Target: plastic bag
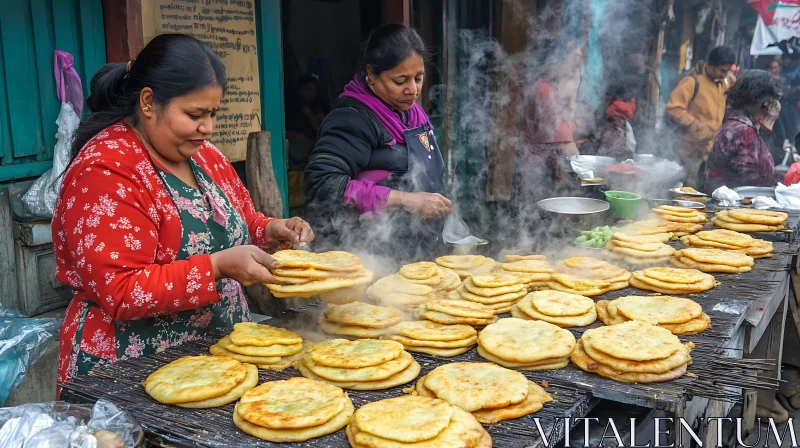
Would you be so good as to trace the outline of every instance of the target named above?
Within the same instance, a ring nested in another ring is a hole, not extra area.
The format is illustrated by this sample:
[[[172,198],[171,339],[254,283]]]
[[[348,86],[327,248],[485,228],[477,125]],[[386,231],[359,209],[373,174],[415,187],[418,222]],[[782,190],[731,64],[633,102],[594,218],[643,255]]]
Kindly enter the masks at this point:
[[[30,189],[22,198],[23,205],[27,213],[36,217],[47,218],[52,217],[63,177],[62,174],[69,164],[71,153],[71,139],[80,122],[80,118],[83,108],[83,91],[80,78],[74,67],[74,58],[70,53],[56,49],[54,53],[54,71],[58,97],[62,103],[60,112],[56,121],[58,128],[56,136],[57,140],[53,155],[53,167],[34,182]]]
[[[713,191],[712,198],[717,199],[721,206],[727,206],[731,207],[737,205],[741,199],[741,198],[737,192],[731,189],[726,186],[722,186]]]
[[[33,403],[11,408],[0,408],[0,446],[7,448],[100,448],[135,447],[143,438],[143,430],[129,412],[122,411],[110,402],[100,399],[93,405],[79,405],[62,402]]]
[[[631,126],[630,122],[626,121],[626,145],[628,149],[631,153],[636,153],[637,141],[636,141],[632,126]]]
[[[781,205],[774,199],[770,197],[763,196],[759,196],[752,199],[752,206],[757,209],[781,208]]]
[[[800,162],[796,162],[791,165],[788,171],[783,180],[783,184],[787,186],[800,183]]]
[[[779,182],[778,185],[775,189],[775,197],[781,208],[795,210],[800,209],[800,184],[796,184],[789,186],[787,186]]]
[[[57,120],[58,128],[56,145],[54,150],[53,167],[36,180],[22,198],[26,212],[38,217],[47,218],[52,217],[63,178],[61,175],[68,165],[70,160],[71,150],[70,146],[73,134],[81,121],[69,103],[62,103],[61,112]]]
[[[27,318],[17,311],[0,306],[0,404],[6,400],[12,391],[16,389],[27,373],[28,369],[41,357],[59,330],[61,323],[61,319],[47,318]],[[0,446],[4,446],[1,442]]]

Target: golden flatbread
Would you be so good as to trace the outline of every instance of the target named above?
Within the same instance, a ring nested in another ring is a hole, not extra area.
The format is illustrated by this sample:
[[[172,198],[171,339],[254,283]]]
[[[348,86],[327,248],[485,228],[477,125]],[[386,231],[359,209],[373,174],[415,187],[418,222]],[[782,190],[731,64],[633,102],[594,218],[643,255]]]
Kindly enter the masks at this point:
[[[274,364],[281,361],[282,357],[263,357],[242,355],[228,350],[218,344],[213,344],[209,350],[212,355],[225,356],[232,358],[240,362],[259,365],[260,364]]]
[[[234,324],[234,331],[229,335],[232,343],[238,345],[266,346],[275,345],[293,345],[302,343],[302,338],[297,334],[291,331],[282,328],[250,322],[243,322]]]
[[[700,333],[711,327],[711,319],[706,313],[702,313],[700,317],[694,319],[687,322],[676,324],[659,324],[659,326],[664,328],[676,335],[691,335]]]
[[[553,401],[552,397],[537,384],[532,381],[528,381],[528,393],[526,397],[522,402],[501,408],[493,409],[481,409],[472,413],[480,423],[488,424],[506,420],[515,419],[537,412],[542,409],[545,403]]]
[[[650,235],[635,235],[619,232],[617,232],[612,235],[612,239],[616,241],[622,241],[634,243],[667,243],[672,237],[672,233],[658,233]]]
[[[674,283],[683,285],[688,284],[696,284],[704,282],[713,277],[698,271],[694,270],[677,269],[664,267],[655,267],[653,268],[649,268],[639,272],[648,278],[664,282]]]
[[[436,263],[423,261],[402,266],[399,271],[399,274],[409,279],[416,280],[425,280],[435,276],[437,273],[437,267]]]
[[[233,415],[233,421],[235,425],[244,432],[252,436],[260,439],[278,443],[284,443],[301,442],[331,434],[345,427],[349,422],[354,412],[354,406],[348,396],[343,410],[338,414],[326,422],[320,425],[307,428],[295,429],[273,429],[264,427],[250,423],[239,415],[239,402],[235,407]]]
[[[528,294],[520,303],[527,302],[540,313],[550,316],[577,316],[585,314],[594,309],[594,301],[588,297],[554,291],[540,291]]]
[[[597,318],[594,302],[592,302],[592,307],[585,313],[581,315],[561,316],[553,316],[542,313],[533,306],[529,300],[524,299],[516,305],[516,309],[527,316],[531,319],[544,321],[562,327],[579,327],[591,325]],[[512,309],[512,317],[516,317],[514,314],[514,309]]]
[[[501,264],[502,269],[506,271],[529,273],[553,273],[555,272],[547,262],[542,260],[521,260],[513,262]]]
[[[325,366],[343,368],[358,368],[378,365],[399,357],[403,351],[403,346],[397,342],[384,340],[364,339],[352,341],[341,339],[334,339],[321,342],[312,347],[309,351],[311,358],[315,363]]]
[[[427,354],[435,356],[444,357],[453,357],[464,353],[470,350],[473,346],[468,346],[456,348],[443,348],[429,347],[411,346],[407,346],[406,349],[407,351]]]
[[[268,346],[242,345],[237,345],[233,343],[229,334],[218,341],[218,345],[227,350],[236,353],[248,356],[261,357],[276,357],[289,356],[300,352],[303,348],[301,343],[289,345],[276,344]]]
[[[340,271],[356,271],[363,269],[361,261],[357,256],[343,251],[332,251],[320,253],[298,250],[283,250],[276,252],[272,255],[279,263],[277,268],[311,268],[319,270]]]
[[[614,303],[618,313],[628,319],[641,321],[656,324],[675,324],[684,323],[699,317],[703,314],[702,306],[689,299],[667,296],[627,296],[616,299]]]
[[[283,278],[288,279],[286,283],[296,283],[301,284],[304,282],[314,281],[329,278],[354,277],[358,277],[362,275],[361,268],[347,271],[329,271],[310,268],[276,268],[273,272],[274,274]]]
[[[306,368],[307,368],[316,375],[330,381],[345,382],[355,381],[356,382],[384,380],[404,370],[410,366],[413,361],[413,357],[408,352],[403,352],[399,357],[378,365],[366,367],[349,369],[330,367],[320,365],[314,362],[308,353],[304,354],[302,361]]]
[[[733,209],[727,211],[727,215],[735,219],[748,223],[768,225],[779,226],[783,225],[788,218],[788,214],[786,213],[755,209]]]
[[[340,305],[328,305],[325,316],[329,322],[344,325],[354,325],[366,327],[381,328],[389,327],[403,321],[403,316],[402,312],[394,308],[371,305],[361,302],[355,302],[350,304]]]
[[[673,295],[680,295],[695,294],[703,291],[696,290],[698,288],[688,289],[681,289],[679,285],[672,285],[668,288],[664,288],[652,285],[641,281],[636,277],[632,277],[630,281],[630,286],[641,290],[657,292],[662,294]],[[704,290],[710,289],[712,286]]]
[[[747,223],[740,224],[727,222],[715,216],[712,220],[712,223],[722,228],[739,232],[750,233],[762,232],[763,233],[774,232],[780,228],[779,226],[770,226],[758,224],[745,224]]]
[[[479,255],[452,255],[448,256],[444,256],[436,258],[435,263],[443,267],[455,270],[466,270],[478,267],[480,265],[486,260],[486,257]]]
[[[287,285],[267,284],[265,285],[273,292],[288,294],[314,295],[352,286],[369,284],[373,279],[374,274],[370,271],[362,268],[358,277],[328,278],[303,284],[291,284]]]
[[[676,254],[676,257],[669,261],[676,267],[686,269],[695,269],[707,273],[738,273],[749,272],[752,268],[751,266],[733,267],[734,266],[716,264],[700,263],[687,257]]]
[[[375,328],[350,325],[344,325],[331,322],[323,316],[319,316],[317,322],[322,331],[328,334],[346,336],[353,338],[368,339],[376,339],[384,335],[387,329],[385,328]]]
[[[696,237],[706,241],[720,243],[729,246],[744,248],[748,247],[754,243],[755,239],[748,235],[741,233],[723,229],[716,229],[714,230],[697,232]]]
[[[205,409],[224,406],[238,400],[243,394],[257,385],[258,381],[258,369],[255,365],[249,364],[244,364],[247,369],[247,376],[237,386],[227,393],[221,396],[205,400],[185,403],[175,403],[176,406],[193,409]]]
[[[537,254],[529,255],[520,255],[508,254],[504,256],[504,262],[508,263],[517,261],[528,260],[545,260],[548,258],[544,255],[535,255]]]
[[[460,324],[478,326],[484,326],[496,322],[497,320],[496,316],[490,319],[463,317],[459,317],[435,311],[428,310],[421,307],[417,314],[416,314],[418,318],[425,319],[438,323],[447,325]]]
[[[678,258],[689,258],[699,263],[703,263],[725,265],[736,267],[749,266],[753,266],[754,262],[753,258],[743,254],[716,249],[688,248],[679,251]]]
[[[653,243],[659,245],[657,250],[651,251],[644,251],[618,246],[614,240],[610,240],[606,245],[606,249],[616,253],[632,257],[641,258],[661,258],[674,255],[675,249],[663,243]]]
[[[472,293],[466,289],[465,284],[461,284],[456,290],[461,296],[465,300],[483,304],[491,307],[491,305],[506,302],[517,300],[523,297],[527,294],[527,291],[522,284],[519,291],[510,293],[487,297],[482,296]],[[463,283],[467,283],[468,279]]]
[[[566,367],[568,364],[568,358],[564,358],[556,360],[547,360],[546,362],[522,363],[505,360],[488,352],[479,345],[477,349],[478,354],[485,359],[501,366],[511,369],[528,370],[532,371],[555,370]]]
[[[477,332],[474,328],[468,325],[445,325],[430,321],[407,321],[390,328],[390,333],[421,341],[462,341],[476,336]]]
[[[319,426],[329,421],[344,410],[348,399],[343,390],[324,382],[315,381],[300,377],[294,377],[287,380],[265,382],[242,396],[237,408],[237,414],[248,422],[262,427],[274,429],[299,429]]]
[[[442,365],[433,370],[424,377],[424,387],[430,391],[437,397],[466,411],[471,412],[483,409],[494,409],[520,403],[527,397],[529,389],[527,377],[517,371],[504,368],[492,363],[461,362]]]
[[[320,381],[326,381],[333,385],[344,389],[359,390],[384,390],[404,384],[414,380],[419,374],[421,367],[417,361],[413,361],[408,367],[400,372],[385,379],[372,381],[335,381],[327,380],[315,374],[302,362],[297,365],[298,371],[307,378]]]
[[[584,350],[583,341],[578,341],[578,346],[575,351],[570,357],[570,360],[579,368],[588,372],[596,373],[602,376],[622,382],[635,383],[653,383],[670,381],[679,378],[685,374],[687,365],[685,364],[664,373],[621,373],[608,366],[601,364],[588,356]]]
[[[440,299],[436,299],[425,303],[425,308],[431,311],[435,311],[459,317],[490,319],[495,315],[494,311],[489,307],[483,304],[465,300]]]
[[[679,339],[668,330],[656,326],[645,322],[629,321],[617,325],[588,329],[584,332],[581,338],[595,349],[617,358],[634,361],[646,361],[667,358],[682,347]]]
[[[663,249],[664,243],[645,243],[633,242],[621,241],[613,240],[613,246],[616,247],[633,249],[633,250],[645,252],[655,252]]]
[[[550,358],[565,358],[575,349],[575,338],[572,333],[555,325],[540,321],[529,321],[512,318],[504,318],[493,324],[489,325],[479,333],[479,344],[486,351],[493,355],[508,361],[520,363],[532,363]]]
[[[148,376],[143,383],[146,392],[160,403],[171,404],[202,401],[221,396],[229,392],[243,381],[247,375],[248,369],[244,364],[231,358],[219,356],[188,356],[176,360],[160,368]]]
[[[473,336],[462,340],[448,341],[424,340],[418,340],[399,335],[393,335],[388,337],[390,339],[399,342],[405,346],[407,350],[408,346],[417,347],[446,348],[452,348],[471,347],[477,343],[477,336]]]

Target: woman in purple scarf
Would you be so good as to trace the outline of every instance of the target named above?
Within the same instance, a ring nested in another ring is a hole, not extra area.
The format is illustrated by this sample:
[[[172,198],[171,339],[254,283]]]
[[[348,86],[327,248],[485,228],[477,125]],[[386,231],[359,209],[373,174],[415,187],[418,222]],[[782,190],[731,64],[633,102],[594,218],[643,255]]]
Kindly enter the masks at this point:
[[[318,140],[305,171],[304,189],[309,199],[309,219],[315,223],[316,242],[325,248],[361,248],[375,254],[388,254],[400,262],[437,255],[443,219],[450,212],[451,202],[444,197],[443,160],[427,115],[416,102],[422,87],[427,51],[421,38],[412,28],[397,24],[380,26],[371,35],[366,45],[361,71],[349,82],[320,127]]]

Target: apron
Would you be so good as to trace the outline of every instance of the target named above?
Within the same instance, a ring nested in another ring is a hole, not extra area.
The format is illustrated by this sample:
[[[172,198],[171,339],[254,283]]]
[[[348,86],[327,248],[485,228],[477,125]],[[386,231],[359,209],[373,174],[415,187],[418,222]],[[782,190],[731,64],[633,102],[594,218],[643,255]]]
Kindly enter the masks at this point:
[[[424,192],[444,194],[443,172],[444,168],[443,159],[431,126],[426,122],[421,126],[404,131],[408,156],[408,170],[407,174],[412,182],[408,191]]]
[[[220,296],[220,302],[175,314],[128,321],[118,321],[115,328],[117,360],[131,359],[158,353],[171,346],[195,339],[213,330],[220,329],[232,329],[235,323],[251,320],[242,285],[231,279],[223,279],[216,282],[216,288]],[[214,253],[234,246],[250,244],[250,235],[246,224],[221,190],[193,159],[188,160],[201,190],[191,187],[173,175],[154,165],[178,210],[183,232],[177,260],[184,260],[193,255]],[[77,363],[77,374],[84,374],[100,363],[106,365],[109,361],[81,351]],[[100,313],[99,305],[86,300],[80,324],[76,332],[74,347],[79,347],[83,337],[83,323],[88,312],[94,307]]]

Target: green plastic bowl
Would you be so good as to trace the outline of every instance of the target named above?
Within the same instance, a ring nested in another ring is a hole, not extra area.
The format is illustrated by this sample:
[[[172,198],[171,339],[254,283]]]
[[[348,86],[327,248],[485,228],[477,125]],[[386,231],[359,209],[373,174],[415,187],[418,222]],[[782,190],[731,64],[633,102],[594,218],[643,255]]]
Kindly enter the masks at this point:
[[[641,196],[633,193],[621,191],[605,191],[606,200],[610,203],[610,212],[612,216],[618,219],[632,219],[636,218]]]

